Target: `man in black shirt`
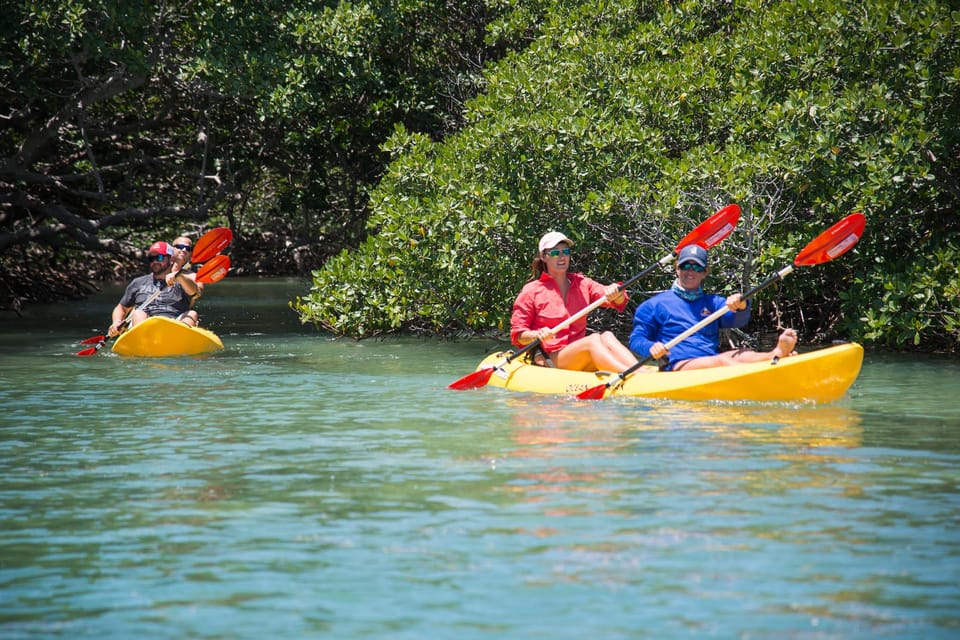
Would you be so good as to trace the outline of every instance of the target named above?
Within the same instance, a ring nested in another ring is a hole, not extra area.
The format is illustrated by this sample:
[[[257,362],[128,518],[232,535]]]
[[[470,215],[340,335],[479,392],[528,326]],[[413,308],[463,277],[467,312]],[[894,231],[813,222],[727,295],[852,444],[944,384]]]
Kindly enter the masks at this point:
[[[174,261],[175,250],[170,244],[161,241],[153,243],[148,251],[148,261],[151,273],[135,278],[127,287],[120,301],[112,312],[112,323],[108,331],[110,338],[118,335],[129,313],[131,327],[151,316],[162,316],[177,319],[191,326],[195,326],[195,320],[189,312],[192,298],[198,293],[197,283],[179,270],[181,265]]]

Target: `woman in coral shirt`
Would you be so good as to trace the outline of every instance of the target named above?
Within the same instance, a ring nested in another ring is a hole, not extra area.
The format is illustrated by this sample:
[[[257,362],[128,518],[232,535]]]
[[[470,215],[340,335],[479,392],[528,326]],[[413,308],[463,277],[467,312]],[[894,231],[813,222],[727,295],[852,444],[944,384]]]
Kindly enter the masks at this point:
[[[549,232],[539,240],[538,255],[533,261],[531,279],[525,285],[514,302],[511,323],[511,339],[514,344],[521,347],[537,339],[551,364],[559,368],[588,371],[623,371],[638,362],[632,353],[610,332],[586,334],[586,318],[582,318],[554,335],[551,329],[598,299],[606,297],[607,301],[603,306],[614,308],[622,312],[626,306],[627,296],[616,284],[603,285],[581,274],[568,272],[573,242],[560,232]]]

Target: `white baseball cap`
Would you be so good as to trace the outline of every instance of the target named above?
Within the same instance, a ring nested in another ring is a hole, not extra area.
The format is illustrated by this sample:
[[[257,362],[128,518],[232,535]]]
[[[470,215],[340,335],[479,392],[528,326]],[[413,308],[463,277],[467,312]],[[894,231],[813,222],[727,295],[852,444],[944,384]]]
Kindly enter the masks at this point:
[[[546,250],[550,249],[562,242],[568,243],[568,246],[572,247],[574,243],[561,232],[552,231],[542,236],[539,242],[539,250],[541,253]]]

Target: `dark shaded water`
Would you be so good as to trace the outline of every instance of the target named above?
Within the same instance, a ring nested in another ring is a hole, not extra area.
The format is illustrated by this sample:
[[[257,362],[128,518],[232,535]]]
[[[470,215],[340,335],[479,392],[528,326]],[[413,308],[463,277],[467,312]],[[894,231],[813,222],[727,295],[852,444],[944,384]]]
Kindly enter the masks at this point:
[[[449,392],[444,385],[468,373],[494,344],[415,340],[337,341],[300,326],[286,302],[307,287],[294,281],[228,279],[209,288],[201,307],[205,325],[221,334],[227,350],[207,358],[150,360],[74,356],[78,340],[103,331],[119,289],[86,302],[32,310],[34,318],[0,321],[0,638],[201,638],[325,637],[346,638],[952,638],[960,636],[960,367],[956,360],[870,355],[848,398],[828,407],[663,403],[624,399],[585,402],[488,390]]]

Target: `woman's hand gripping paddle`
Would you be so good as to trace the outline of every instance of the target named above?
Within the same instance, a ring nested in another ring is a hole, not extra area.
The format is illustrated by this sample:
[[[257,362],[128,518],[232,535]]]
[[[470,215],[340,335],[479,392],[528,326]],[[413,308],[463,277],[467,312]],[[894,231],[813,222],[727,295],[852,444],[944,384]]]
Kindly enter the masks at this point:
[[[760,284],[749,290],[740,297],[745,301],[792,272],[796,266],[808,266],[820,264],[834,259],[846,252],[858,242],[865,228],[865,216],[861,213],[854,213],[835,224],[811,241],[795,258],[793,264],[782,269]],[[648,357],[620,373],[612,380],[579,393],[576,397],[580,399],[598,400],[604,397],[608,388],[621,385],[625,379],[642,366],[653,360],[652,355]],[[668,350],[720,318],[729,311],[724,306],[685,331],[664,345]]]
[[[674,260],[674,256],[684,247],[691,244],[698,244],[708,249],[719,243],[731,233],[738,222],[741,211],[738,205],[730,204],[718,211],[685,236],[677,245],[672,253],[665,256],[655,263],[626,281],[618,285],[618,291],[622,291],[650,273],[659,266],[665,266]],[[456,390],[464,390],[484,387],[495,371],[503,372],[502,367],[524,354],[536,348],[540,343],[539,338],[531,342],[493,367],[488,367],[471,373],[451,383],[448,388]],[[555,334],[574,323],[605,303],[607,298],[600,298],[551,329],[551,333]]]
[[[203,235],[195,244],[192,256],[194,263],[208,262],[197,273],[197,282],[207,284],[219,281],[225,277],[230,267],[230,258],[218,254],[232,242],[233,233],[229,228],[221,227],[211,230]],[[83,356],[93,355],[101,349],[108,339],[106,335],[98,335],[81,341],[80,344],[96,346],[92,348],[80,351],[76,355]],[[158,290],[136,309],[141,310],[153,302],[162,290]],[[121,328],[129,323],[135,310],[130,310],[121,323]]]

